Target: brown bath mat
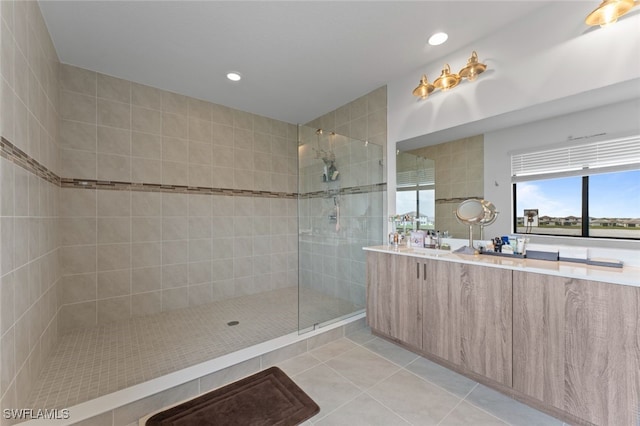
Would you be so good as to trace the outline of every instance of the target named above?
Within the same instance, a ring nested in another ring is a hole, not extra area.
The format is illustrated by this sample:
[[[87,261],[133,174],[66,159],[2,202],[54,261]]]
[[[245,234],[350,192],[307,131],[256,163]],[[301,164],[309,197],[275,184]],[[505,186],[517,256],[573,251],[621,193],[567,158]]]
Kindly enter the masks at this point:
[[[247,425],[276,425],[280,426],[297,425],[319,412],[319,406],[283,372],[278,367],[272,367],[181,404],[154,415],[146,421],[145,426],[197,426],[214,425],[218,426]]]

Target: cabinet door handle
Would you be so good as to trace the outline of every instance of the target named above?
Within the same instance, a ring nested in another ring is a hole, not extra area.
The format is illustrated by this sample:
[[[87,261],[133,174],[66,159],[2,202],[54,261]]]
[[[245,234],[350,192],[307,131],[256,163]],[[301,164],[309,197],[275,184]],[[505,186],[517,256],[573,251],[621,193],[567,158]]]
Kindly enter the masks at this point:
[[[419,279],[419,270],[420,264],[418,263],[416,263],[416,270],[417,274],[416,278]]]
[[[427,271],[426,264],[427,263],[423,264],[423,280],[426,280],[426,273]]]

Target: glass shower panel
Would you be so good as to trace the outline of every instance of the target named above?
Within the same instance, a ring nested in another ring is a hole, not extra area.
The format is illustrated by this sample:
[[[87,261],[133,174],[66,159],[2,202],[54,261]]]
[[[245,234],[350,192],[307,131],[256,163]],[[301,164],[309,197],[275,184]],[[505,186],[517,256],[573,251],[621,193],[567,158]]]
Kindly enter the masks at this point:
[[[298,162],[299,166],[298,206],[299,230],[298,284],[299,288],[299,332],[305,332],[358,313],[364,311],[366,290],[364,246],[381,243],[383,230],[383,198],[385,189],[384,176],[383,147],[374,143],[358,140],[321,129],[299,126]]]

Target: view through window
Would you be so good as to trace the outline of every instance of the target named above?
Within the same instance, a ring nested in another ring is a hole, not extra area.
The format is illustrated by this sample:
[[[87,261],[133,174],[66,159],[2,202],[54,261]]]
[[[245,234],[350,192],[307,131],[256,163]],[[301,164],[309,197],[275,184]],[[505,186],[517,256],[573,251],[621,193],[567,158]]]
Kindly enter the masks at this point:
[[[531,180],[515,183],[515,232],[520,233],[528,233],[548,235],[640,239],[640,170],[618,172],[540,180]]]

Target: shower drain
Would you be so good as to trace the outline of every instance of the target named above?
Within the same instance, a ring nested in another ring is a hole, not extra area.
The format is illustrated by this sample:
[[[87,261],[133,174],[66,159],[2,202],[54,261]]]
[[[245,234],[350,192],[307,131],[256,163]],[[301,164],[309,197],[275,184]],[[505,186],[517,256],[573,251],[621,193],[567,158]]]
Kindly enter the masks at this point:
[[[226,324],[229,326],[234,326],[239,324],[239,321],[231,321]]]

